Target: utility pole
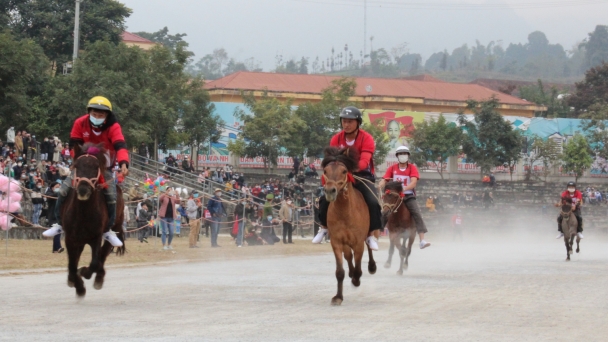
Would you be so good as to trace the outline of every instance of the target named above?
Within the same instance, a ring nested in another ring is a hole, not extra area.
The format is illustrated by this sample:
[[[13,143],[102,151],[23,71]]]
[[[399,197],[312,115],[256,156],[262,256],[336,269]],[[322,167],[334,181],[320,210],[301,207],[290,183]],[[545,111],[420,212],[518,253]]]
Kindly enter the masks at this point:
[[[366,52],[366,48],[367,34],[366,35],[367,27],[367,0],[364,0],[364,43],[363,58],[365,59]],[[362,62],[363,64],[363,61]]]
[[[79,46],[79,35],[80,28],[79,30],[80,22],[79,24],[80,18],[80,2],[83,0],[75,0],[75,15],[74,36],[74,41],[73,60],[74,64],[78,56]]]

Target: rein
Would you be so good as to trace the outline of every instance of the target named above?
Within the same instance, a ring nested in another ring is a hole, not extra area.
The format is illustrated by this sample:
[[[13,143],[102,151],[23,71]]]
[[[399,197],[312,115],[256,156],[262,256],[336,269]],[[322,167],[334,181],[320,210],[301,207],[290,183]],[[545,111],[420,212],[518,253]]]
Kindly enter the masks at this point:
[[[398,205],[397,203],[391,204],[384,203],[382,207],[383,209],[386,207],[387,207],[393,212],[391,213],[396,213],[401,205],[403,204],[404,200],[404,196],[395,192],[393,192],[389,190],[389,191],[386,192],[386,194],[394,194],[399,196],[400,198],[398,202]]]
[[[338,192],[342,192],[344,189],[345,193],[347,191],[345,190],[349,182],[353,182],[349,180],[349,174],[352,178],[352,175],[349,171],[345,177],[344,181],[343,179],[344,185],[342,188],[338,189]],[[323,185],[325,185],[327,181],[327,178],[324,173],[322,176],[322,181]]]
[[[99,168],[98,167],[98,172],[96,177],[91,178],[87,177],[78,177],[76,171],[74,174],[74,178],[72,182],[72,187],[74,188],[78,186],[82,182],[89,184],[93,189],[98,188],[103,188],[107,186]],[[88,154],[84,154],[75,159],[77,160],[84,157],[92,157],[98,159],[94,155]],[[77,166],[74,166],[75,171]],[[74,161],[74,165],[76,164]]]

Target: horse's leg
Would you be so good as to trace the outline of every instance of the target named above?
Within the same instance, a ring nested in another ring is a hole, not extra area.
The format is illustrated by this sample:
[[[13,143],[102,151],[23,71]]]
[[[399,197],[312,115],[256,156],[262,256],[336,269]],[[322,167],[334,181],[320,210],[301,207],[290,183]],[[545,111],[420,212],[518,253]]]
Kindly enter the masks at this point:
[[[393,233],[389,233],[389,237],[390,245],[388,255],[388,259],[384,265],[385,268],[390,268],[392,262],[393,252],[394,254],[395,245],[393,241]]]
[[[337,281],[337,294],[333,297],[331,301],[331,305],[341,305],[343,298],[343,281],[345,276],[345,272],[343,268],[343,256],[342,245],[338,245],[337,239],[334,236],[331,241],[336,261],[336,269],[335,273]]]
[[[354,252],[355,265],[354,268],[354,276],[352,280],[352,284],[356,287],[360,286],[360,279],[362,275],[362,258],[366,244],[365,242],[362,244],[357,244],[353,250]]]
[[[577,246],[576,253],[579,253],[580,252],[580,248],[579,244],[581,239],[577,237],[576,240]]]
[[[408,239],[408,246],[406,250],[407,252],[405,260],[405,269],[407,270],[409,263],[408,264],[409,257],[412,251],[412,247],[415,241],[416,235],[416,230],[412,228]]]
[[[93,273],[97,272],[99,265],[99,252],[101,244],[101,236],[89,244],[91,248],[91,261],[88,267],[82,267],[78,270],[78,274],[86,279],[90,279]]]
[[[368,247],[366,243],[365,246],[367,246],[369,258],[368,266],[368,270],[370,274],[375,274],[377,270],[377,268],[375,260],[373,258],[373,252],[369,246]]]
[[[86,292],[86,288],[84,287],[84,283],[82,279],[78,273],[78,269],[77,269],[80,257],[81,254],[84,248],[84,244],[75,244],[72,242],[66,242],[66,246],[68,251],[68,287],[76,287],[76,292],[79,297],[85,296]]]
[[[564,236],[564,240],[567,252],[567,257],[566,261],[570,261],[570,245],[568,239],[569,241],[568,237]]]
[[[344,246],[343,248],[344,258],[346,259],[348,266],[349,270],[348,274],[349,278],[353,278],[354,273],[353,258],[353,254],[352,249],[348,246]]]
[[[399,268],[397,272],[397,275],[403,275],[405,257],[407,252],[405,245],[406,243],[406,237],[402,234],[401,233],[397,241],[397,245],[399,246],[399,260],[400,258]]]
[[[105,262],[112,249],[112,245],[105,240],[99,252],[99,266],[96,272],[96,276],[94,282],[94,289],[98,290],[102,289],[104,281],[105,273]]]

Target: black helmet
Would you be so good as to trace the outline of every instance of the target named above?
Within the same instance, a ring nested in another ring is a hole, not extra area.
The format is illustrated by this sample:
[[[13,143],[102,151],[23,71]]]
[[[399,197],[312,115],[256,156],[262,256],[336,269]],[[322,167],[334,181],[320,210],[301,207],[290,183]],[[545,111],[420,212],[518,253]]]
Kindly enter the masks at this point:
[[[360,125],[362,122],[362,116],[361,112],[358,108],[351,106],[343,108],[340,114],[340,119],[352,119],[357,120]]]
[[[576,183],[572,181],[571,181],[567,183],[567,187],[568,187],[572,186],[576,188]]]

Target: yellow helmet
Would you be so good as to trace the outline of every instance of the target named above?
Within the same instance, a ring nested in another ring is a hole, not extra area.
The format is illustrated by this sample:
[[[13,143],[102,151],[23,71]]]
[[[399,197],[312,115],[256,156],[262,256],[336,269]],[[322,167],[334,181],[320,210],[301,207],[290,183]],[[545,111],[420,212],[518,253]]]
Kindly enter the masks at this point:
[[[101,96],[98,96],[91,98],[89,102],[87,108],[88,112],[91,108],[108,111],[112,114],[112,105],[110,101],[106,98]]]

